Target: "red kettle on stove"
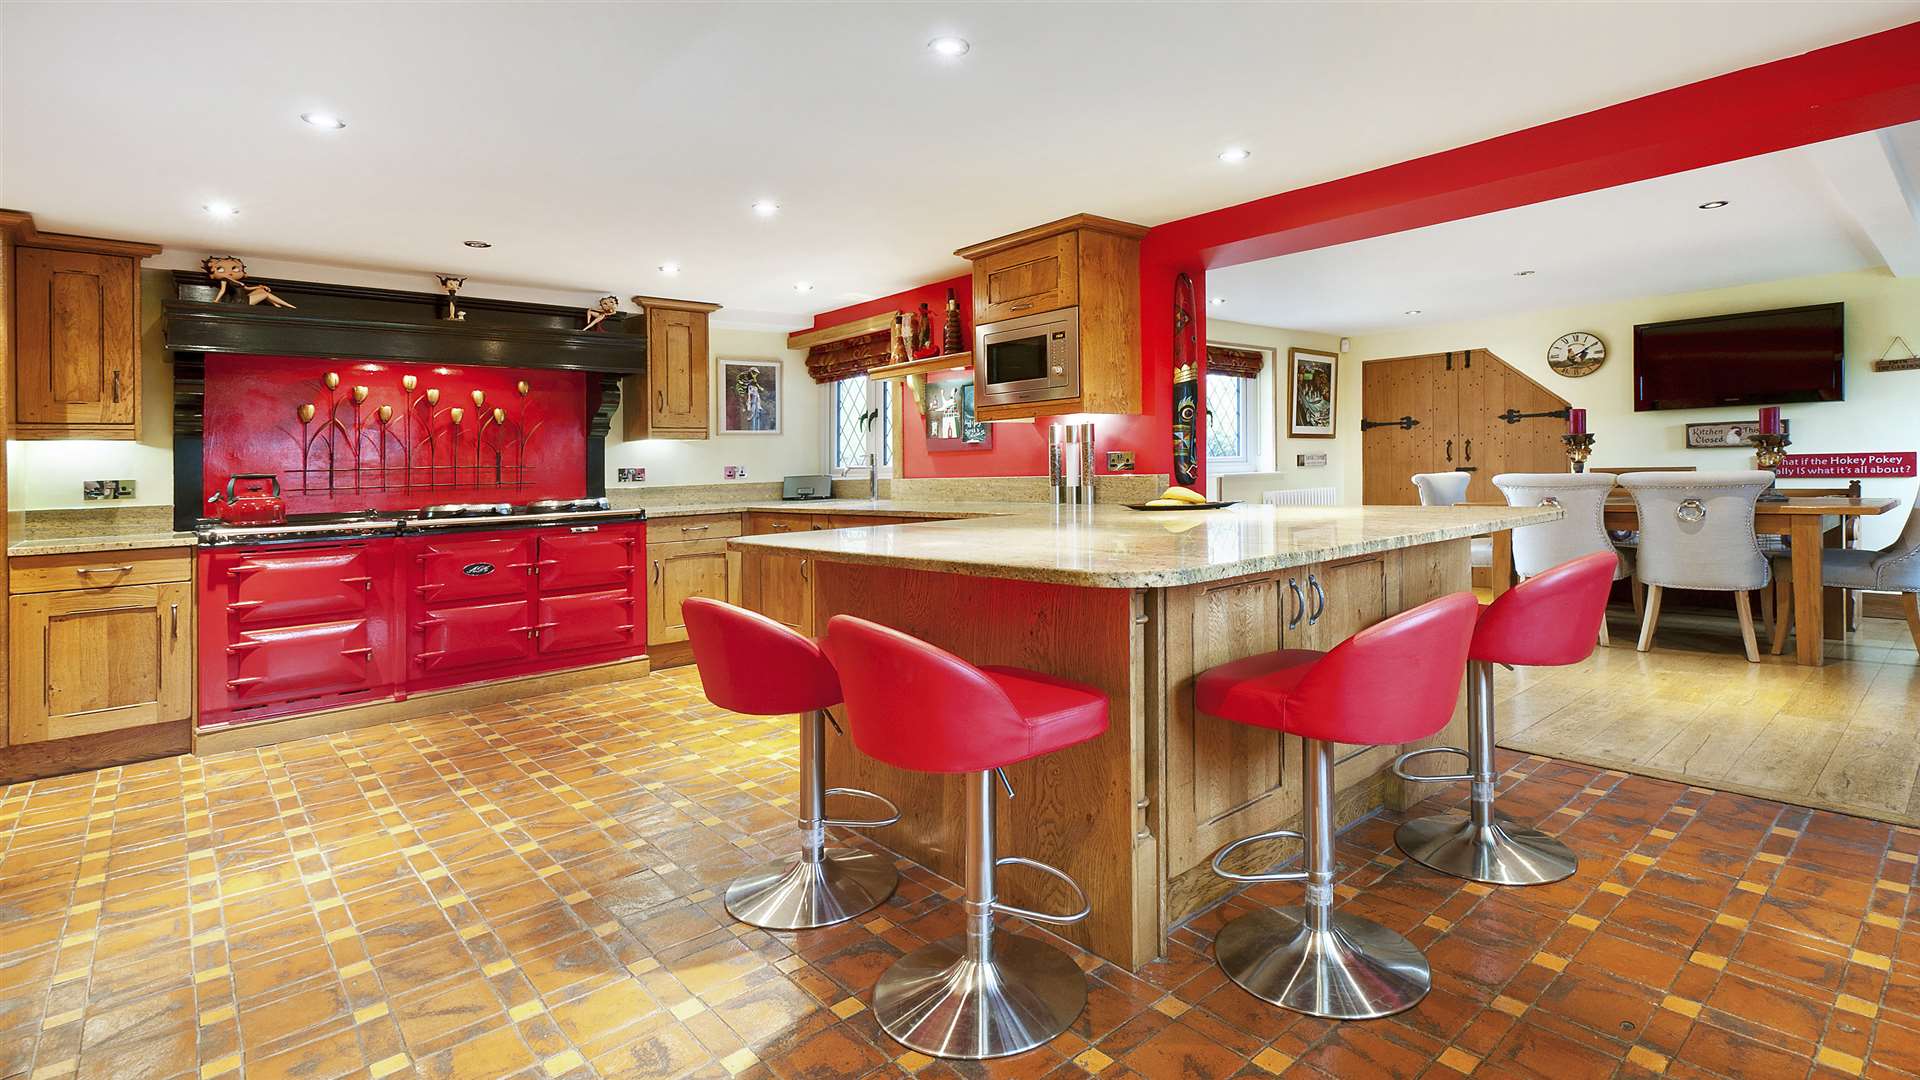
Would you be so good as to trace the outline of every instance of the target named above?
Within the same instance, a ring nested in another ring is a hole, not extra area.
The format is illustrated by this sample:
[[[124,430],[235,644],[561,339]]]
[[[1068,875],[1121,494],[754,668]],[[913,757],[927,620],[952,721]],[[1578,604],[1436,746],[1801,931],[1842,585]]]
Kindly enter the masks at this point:
[[[217,493],[207,500],[213,508],[212,516],[227,523],[237,525],[266,525],[285,523],[287,506],[281,496],[277,474],[233,474],[229,478],[224,495]]]

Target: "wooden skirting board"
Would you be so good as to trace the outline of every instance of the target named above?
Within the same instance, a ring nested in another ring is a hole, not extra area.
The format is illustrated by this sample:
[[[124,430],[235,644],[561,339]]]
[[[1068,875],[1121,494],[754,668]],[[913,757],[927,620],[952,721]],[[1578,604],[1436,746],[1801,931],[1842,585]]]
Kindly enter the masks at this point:
[[[193,740],[190,720],[180,720],[49,741],[26,743],[0,748],[0,785],[18,783],[95,769],[102,769],[191,753]]]
[[[431,714],[490,705],[513,699],[643,677],[652,670],[649,656],[412,695],[403,700],[374,702],[197,733],[192,740],[192,752],[202,756],[221,752],[253,748],[312,736],[332,734],[370,725],[406,720]]]

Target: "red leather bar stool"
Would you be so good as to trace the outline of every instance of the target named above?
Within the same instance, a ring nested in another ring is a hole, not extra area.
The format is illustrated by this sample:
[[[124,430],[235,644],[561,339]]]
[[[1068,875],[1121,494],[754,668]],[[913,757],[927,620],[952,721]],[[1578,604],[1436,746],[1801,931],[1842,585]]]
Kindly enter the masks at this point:
[[[921,947],[895,961],[875,984],[873,1006],[877,1022],[890,1036],[911,1049],[942,1058],[982,1059],[1015,1054],[1041,1045],[1066,1030],[1086,1006],[1086,976],[1065,951],[1031,937],[993,935],[996,911],[1056,925],[1078,922],[1092,910],[1078,884],[1057,868],[1020,857],[995,857],[995,776],[1013,798],[1003,767],[1093,739],[1107,729],[1107,697],[1098,690],[1035,672],[1003,667],[980,668],[903,632],[840,614],[831,619],[825,645],[845,688],[847,717],[853,740],[863,753],[898,768],[923,772],[966,774],[965,934]],[[1069,914],[1037,912],[1002,903],[996,897],[995,872],[1010,863],[1056,875],[1079,897],[1080,910]]]
[[[707,700],[719,707],[743,714],[765,716],[802,713],[799,768],[801,849],[797,862],[770,864],[737,877],[726,889],[724,905],[734,917],[750,925],[773,930],[797,930],[843,923],[882,904],[894,891],[899,875],[889,859],[869,851],[826,847],[826,827],[870,828],[893,824],[899,813],[885,797],[855,789],[825,787],[825,724],[832,721],[827,709],[843,700],[835,670],[814,641],[763,615],[707,598],[689,598],[681,609]],[[886,802],[893,815],[879,820],[841,820],[826,817],[825,800],[828,795],[854,795]]]
[[[1241,882],[1302,881],[1305,885],[1305,904],[1281,909],[1266,908],[1239,917],[1222,928],[1215,940],[1215,957],[1225,973],[1247,991],[1268,1002],[1317,1017],[1347,1020],[1388,1016],[1416,1005],[1430,989],[1431,971],[1421,951],[1399,933],[1371,921],[1334,910],[1334,750],[1337,743],[1384,745],[1422,739],[1444,728],[1453,711],[1478,609],[1474,596],[1465,592],[1438,598],[1365,629],[1329,651],[1281,650],[1248,657],[1209,669],[1196,680],[1196,708],[1220,718],[1300,736],[1303,741],[1303,833],[1282,829],[1236,840],[1215,853],[1214,873]],[[1277,837],[1303,841],[1305,869],[1241,875],[1224,869],[1222,861],[1242,845]]]
[[[1411,859],[1447,874],[1489,884],[1528,885],[1556,882],[1577,872],[1578,858],[1564,843],[1533,828],[1522,827],[1495,812],[1495,723],[1493,703],[1493,665],[1569,665],[1586,659],[1594,648],[1619,559],[1611,550],[1578,557],[1533,576],[1500,596],[1485,608],[1474,631],[1468,669],[1469,740],[1467,749],[1435,747],[1402,755],[1393,765],[1395,774],[1411,782],[1470,781],[1470,801],[1468,814],[1432,816],[1404,823],[1396,832],[1396,844]],[[1421,776],[1404,771],[1407,761],[1432,753],[1465,754],[1470,772],[1451,776]]]

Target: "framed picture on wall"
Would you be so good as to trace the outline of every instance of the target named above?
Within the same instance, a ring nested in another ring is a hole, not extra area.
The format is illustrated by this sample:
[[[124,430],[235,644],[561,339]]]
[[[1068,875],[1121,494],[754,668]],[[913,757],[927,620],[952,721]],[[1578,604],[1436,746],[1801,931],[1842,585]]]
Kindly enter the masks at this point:
[[[1291,347],[1288,352],[1287,436],[1297,438],[1334,438],[1336,423],[1336,354]]]
[[[926,447],[930,451],[985,450],[992,447],[992,425],[977,420],[974,407],[975,386],[971,377],[936,382],[929,380],[925,388]]]
[[[775,359],[720,358],[718,381],[720,434],[779,434],[781,430],[781,362]]]

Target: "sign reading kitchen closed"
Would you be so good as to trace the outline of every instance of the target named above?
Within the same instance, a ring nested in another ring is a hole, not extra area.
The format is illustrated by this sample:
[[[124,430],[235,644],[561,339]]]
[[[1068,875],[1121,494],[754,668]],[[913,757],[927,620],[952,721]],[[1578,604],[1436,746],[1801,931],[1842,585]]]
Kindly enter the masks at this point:
[[[1916,476],[1916,452],[1880,452],[1788,454],[1775,472],[1779,478],[1902,478]]]

